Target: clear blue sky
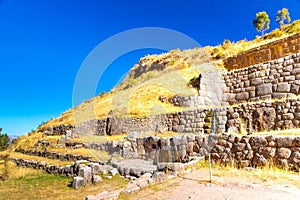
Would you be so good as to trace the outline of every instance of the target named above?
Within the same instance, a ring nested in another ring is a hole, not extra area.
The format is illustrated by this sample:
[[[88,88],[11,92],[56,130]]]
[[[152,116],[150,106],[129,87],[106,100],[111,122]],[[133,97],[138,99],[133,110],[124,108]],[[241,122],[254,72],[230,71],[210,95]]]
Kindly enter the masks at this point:
[[[0,125],[8,134],[15,135],[24,134],[37,127],[41,122],[57,116],[64,111],[68,110],[72,105],[72,90],[77,71],[84,59],[93,48],[102,41],[118,33],[129,29],[141,27],[160,27],[172,29],[183,33],[191,37],[203,46],[208,45],[217,45],[225,39],[236,41],[246,38],[253,39],[257,34],[251,23],[258,11],[267,11],[271,19],[271,29],[276,28],[275,17],[277,11],[285,6],[289,9],[292,19],[300,19],[300,0],[193,0],[153,0],[149,1],[139,0],[15,0],[0,0],[0,64],[1,68],[0,77]],[[97,93],[110,90],[123,75],[145,54],[159,52],[155,50],[139,50],[122,57],[113,64],[113,69],[106,72],[104,78],[100,81]]]

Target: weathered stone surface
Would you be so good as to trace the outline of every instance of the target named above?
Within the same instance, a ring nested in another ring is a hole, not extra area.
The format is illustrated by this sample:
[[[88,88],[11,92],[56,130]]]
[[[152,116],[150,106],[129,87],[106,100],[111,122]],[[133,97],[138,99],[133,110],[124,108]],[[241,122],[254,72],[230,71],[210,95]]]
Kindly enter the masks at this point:
[[[117,169],[115,168],[113,168],[109,170],[110,173],[113,177],[119,173]]]
[[[293,138],[289,137],[279,137],[275,139],[276,142],[278,147],[291,147],[293,144]]]
[[[156,184],[157,183],[161,183],[165,181],[166,179],[166,174],[163,172],[156,172],[153,174],[153,178]]]
[[[184,170],[185,167],[183,163],[169,163],[167,166],[169,170],[174,171],[174,172]]]
[[[276,161],[276,165],[281,167],[285,167],[284,168],[288,166],[288,162],[287,159],[279,158],[277,158]]]
[[[277,86],[277,92],[281,93],[279,92],[286,92],[284,93],[290,92],[290,86],[291,88],[290,84],[289,84],[285,82],[281,82],[283,83],[278,83]]]
[[[241,160],[240,162],[240,166],[244,168],[247,167],[251,166],[250,165],[250,161],[248,160]]]
[[[98,175],[93,175],[92,178],[92,183],[96,185],[100,183],[101,181],[102,183],[102,178]]]
[[[99,163],[89,163],[89,165],[87,166],[91,167],[92,171],[93,176],[94,175],[98,175],[98,173],[99,173],[101,168]]]
[[[262,96],[272,94],[272,84],[268,83],[269,84],[263,84],[256,87],[256,95],[258,96]]]
[[[291,151],[290,149],[281,147],[282,148],[278,148],[277,151],[276,155],[278,158],[287,159],[291,156]]]
[[[290,120],[294,119],[294,117],[293,113],[285,113],[287,114],[283,114],[283,119],[286,120]]]
[[[251,86],[255,86],[260,85],[264,82],[263,81],[261,78],[256,78],[252,80],[251,81]]]
[[[238,152],[241,151],[243,151],[245,149],[246,145],[245,143],[238,143],[240,142],[236,143],[233,145],[233,149]]]
[[[295,137],[293,141],[293,145],[299,147],[300,147],[300,137]]]
[[[253,165],[261,167],[260,166],[264,167],[262,166],[265,166],[269,164],[269,162],[264,156],[257,153],[256,153],[254,157],[252,162],[253,164]]]
[[[241,101],[245,101],[249,100],[249,93],[247,92],[241,92],[243,93],[238,93],[236,96],[236,100]]]
[[[300,152],[293,152],[290,157],[291,162],[299,164],[300,162]]]
[[[84,167],[79,168],[79,171],[78,176],[83,178],[84,179],[84,183],[87,184],[89,184],[92,180],[92,171],[91,167],[86,166]]]
[[[263,155],[266,159],[270,159],[274,157],[276,154],[276,148],[268,147],[261,147],[259,150],[259,154]]]
[[[76,176],[78,177],[73,177],[72,187],[76,189],[83,187],[85,184],[84,178],[82,177],[80,177]]]
[[[260,136],[253,136],[255,137],[251,137],[249,141],[250,145],[251,143],[252,148],[256,148],[263,147],[267,144],[267,140],[264,138]]]

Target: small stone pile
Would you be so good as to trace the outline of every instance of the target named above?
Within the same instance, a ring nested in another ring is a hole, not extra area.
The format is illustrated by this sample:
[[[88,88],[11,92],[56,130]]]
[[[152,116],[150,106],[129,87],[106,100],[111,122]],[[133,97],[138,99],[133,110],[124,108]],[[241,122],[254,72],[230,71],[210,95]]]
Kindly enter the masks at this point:
[[[75,173],[74,177],[73,178],[72,187],[76,189],[82,187],[91,183],[96,184],[94,185],[99,184],[102,180],[103,179],[99,176],[100,174],[105,175],[106,178],[110,179],[114,176],[118,174],[118,170],[108,165],[104,165],[94,162],[89,162],[85,160],[79,160],[74,163]]]

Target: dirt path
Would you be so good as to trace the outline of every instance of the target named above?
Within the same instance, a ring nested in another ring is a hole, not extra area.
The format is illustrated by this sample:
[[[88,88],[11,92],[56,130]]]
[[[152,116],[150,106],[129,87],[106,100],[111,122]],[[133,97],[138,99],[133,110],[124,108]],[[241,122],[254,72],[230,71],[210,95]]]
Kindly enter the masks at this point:
[[[253,200],[257,199],[262,200],[300,200],[300,189],[299,189],[292,185],[281,185],[271,182],[253,183],[253,179],[245,177],[213,177],[213,184],[211,185],[205,180],[208,180],[208,176],[207,172],[195,171],[189,174],[188,174],[183,177],[179,177],[157,186],[145,189],[131,196],[130,199],[141,199],[154,200],[171,199],[178,200],[193,199],[224,200]]]

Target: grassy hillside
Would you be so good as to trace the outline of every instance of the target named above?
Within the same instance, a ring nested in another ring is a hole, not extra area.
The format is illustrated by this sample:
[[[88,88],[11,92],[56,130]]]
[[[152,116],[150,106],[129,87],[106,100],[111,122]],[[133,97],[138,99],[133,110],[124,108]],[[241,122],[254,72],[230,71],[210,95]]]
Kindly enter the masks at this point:
[[[266,43],[300,32],[300,20],[293,21],[293,23],[282,28],[282,30],[277,29],[262,37],[258,37],[252,41],[242,40],[238,42],[233,42],[226,40],[220,45],[213,47],[210,46],[182,51],[178,50],[173,50],[167,53],[158,55],[149,55],[144,57],[132,68],[123,82],[108,93],[102,94],[84,102],[80,105],[67,111],[57,118],[50,120],[38,128],[35,132],[21,137],[15,146],[25,148],[31,148],[40,138],[44,138],[42,131],[49,127],[64,124],[78,124],[87,120],[97,118],[102,119],[107,117],[108,113],[113,109],[114,115],[128,117],[151,115],[169,112],[175,112],[186,108],[176,107],[168,103],[162,103],[159,99],[160,96],[170,97],[176,94],[186,96],[199,94],[196,89],[188,86],[191,79],[198,76],[200,73],[208,70],[223,69],[222,59],[223,59]],[[45,137],[54,145],[59,137]],[[88,153],[77,149],[75,153]],[[56,151],[65,151],[65,149],[53,149]]]

